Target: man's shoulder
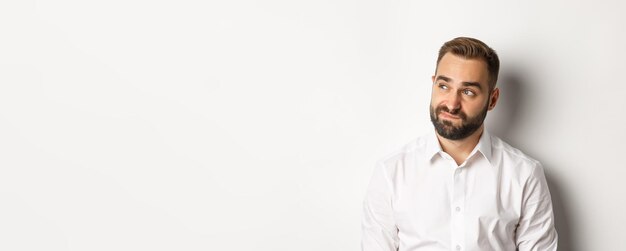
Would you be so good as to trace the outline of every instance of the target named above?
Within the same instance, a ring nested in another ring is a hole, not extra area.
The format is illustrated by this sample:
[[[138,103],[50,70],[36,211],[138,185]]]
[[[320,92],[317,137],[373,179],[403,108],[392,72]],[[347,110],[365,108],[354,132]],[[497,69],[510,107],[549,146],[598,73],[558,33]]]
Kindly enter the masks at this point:
[[[506,167],[525,168],[530,169],[527,171],[532,171],[532,169],[537,168],[541,168],[541,163],[521,150],[517,148],[512,146],[503,140],[496,136],[491,135],[492,153],[498,153],[498,157],[502,162],[502,166]]]

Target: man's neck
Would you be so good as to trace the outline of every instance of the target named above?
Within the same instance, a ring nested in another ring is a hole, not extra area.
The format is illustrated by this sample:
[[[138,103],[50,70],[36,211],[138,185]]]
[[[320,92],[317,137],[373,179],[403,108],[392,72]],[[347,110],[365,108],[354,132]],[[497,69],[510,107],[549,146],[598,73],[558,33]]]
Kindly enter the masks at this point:
[[[472,151],[477,145],[482,134],[484,130],[484,125],[477,130],[469,136],[463,139],[456,140],[452,140],[444,138],[437,133],[435,133],[441,146],[443,151],[449,154],[455,161],[457,165],[461,165],[467,158]]]

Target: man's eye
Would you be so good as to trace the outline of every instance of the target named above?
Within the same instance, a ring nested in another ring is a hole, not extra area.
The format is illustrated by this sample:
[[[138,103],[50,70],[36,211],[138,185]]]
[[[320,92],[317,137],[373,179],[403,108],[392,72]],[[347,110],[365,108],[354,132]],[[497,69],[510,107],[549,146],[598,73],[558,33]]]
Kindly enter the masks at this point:
[[[471,91],[473,90],[465,89],[467,90],[463,90],[463,94],[470,96],[474,96],[476,95],[475,92]]]
[[[447,88],[449,87],[443,84],[439,84],[439,88],[445,90],[449,89]]]

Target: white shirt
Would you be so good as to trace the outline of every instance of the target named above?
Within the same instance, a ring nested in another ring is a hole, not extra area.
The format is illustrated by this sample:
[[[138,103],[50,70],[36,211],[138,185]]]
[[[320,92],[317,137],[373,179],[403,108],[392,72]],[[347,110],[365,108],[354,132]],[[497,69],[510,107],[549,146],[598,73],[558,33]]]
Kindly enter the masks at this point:
[[[541,164],[484,130],[478,143],[464,163],[458,165],[447,153],[443,152],[434,132],[413,141],[397,152],[379,162],[371,180],[364,203],[364,214],[362,224],[362,251],[399,251],[478,250],[530,250],[549,251],[557,249],[557,239],[550,195]]]

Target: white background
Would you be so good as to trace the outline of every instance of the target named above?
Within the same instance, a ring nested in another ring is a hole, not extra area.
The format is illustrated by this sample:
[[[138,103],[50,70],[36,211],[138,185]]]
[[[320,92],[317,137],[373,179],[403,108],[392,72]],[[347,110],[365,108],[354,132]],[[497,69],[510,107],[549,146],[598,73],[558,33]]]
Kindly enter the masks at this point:
[[[94,1],[0,1],[0,250],[360,250],[361,204],[375,161],[430,129],[428,106],[437,51],[443,42],[458,36],[472,36],[484,41],[498,51],[502,64],[499,83],[502,93],[499,105],[488,116],[488,129],[544,164],[553,196],[561,250],[626,250],[624,231],[626,224],[626,171],[623,159],[626,125],[626,29],[625,4],[615,1],[578,1],[506,3],[502,1],[361,1],[351,0],[293,1],[148,1],[126,0]]]

